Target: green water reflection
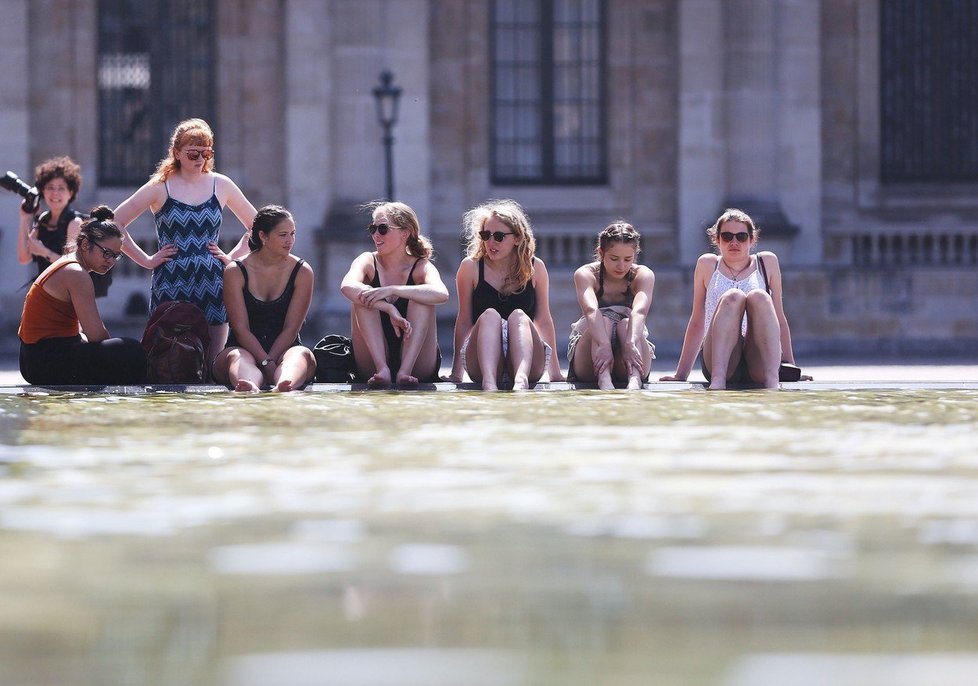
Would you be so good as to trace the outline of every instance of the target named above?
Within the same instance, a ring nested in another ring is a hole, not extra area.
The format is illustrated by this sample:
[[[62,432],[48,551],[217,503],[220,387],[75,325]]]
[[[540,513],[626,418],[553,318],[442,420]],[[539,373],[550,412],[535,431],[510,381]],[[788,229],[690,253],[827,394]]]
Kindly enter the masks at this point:
[[[978,665],[978,391],[711,393],[686,390],[674,393],[319,393],[250,397],[216,394],[121,397],[69,396],[0,396],[0,683],[13,685],[226,684],[230,686],[348,684],[808,684],[798,674],[830,669],[839,683],[894,684],[918,671],[943,684]]]

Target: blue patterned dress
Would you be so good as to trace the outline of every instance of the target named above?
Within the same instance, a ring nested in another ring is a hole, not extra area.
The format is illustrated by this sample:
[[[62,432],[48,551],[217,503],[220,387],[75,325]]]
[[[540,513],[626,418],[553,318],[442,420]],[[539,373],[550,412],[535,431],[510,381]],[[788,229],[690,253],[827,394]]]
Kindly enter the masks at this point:
[[[164,302],[180,300],[190,301],[200,307],[210,324],[222,324],[228,321],[223,299],[223,263],[209,252],[208,243],[218,241],[222,217],[222,208],[216,194],[216,178],[215,190],[210,199],[198,205],[191,205],[174,199],[165,184],[168,198],[154,217],[160,246],[171,243],[177,246],[178,252],[173,258],[154,269],[151,286],[151,310]]]

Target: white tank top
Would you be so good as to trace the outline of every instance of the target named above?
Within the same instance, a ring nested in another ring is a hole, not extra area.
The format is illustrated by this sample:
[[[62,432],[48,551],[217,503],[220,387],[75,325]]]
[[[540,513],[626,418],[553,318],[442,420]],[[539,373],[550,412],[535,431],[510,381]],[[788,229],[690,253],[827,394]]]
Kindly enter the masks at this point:
[[[736,281],[726,276],[719,271],[720,260],[718,258],[715,270],[707,286],[705,301],[705,313],[706,317],[704,332],[708,331],[721,297],[727,290],[734,288],[748,293],[754,290],[766,290],[766,286],[757,268],[757,255],[751,257],[754,263],[754,270]],[[747,327],[746,313],[742,321],[741,332],[742,336],[746,335]]]

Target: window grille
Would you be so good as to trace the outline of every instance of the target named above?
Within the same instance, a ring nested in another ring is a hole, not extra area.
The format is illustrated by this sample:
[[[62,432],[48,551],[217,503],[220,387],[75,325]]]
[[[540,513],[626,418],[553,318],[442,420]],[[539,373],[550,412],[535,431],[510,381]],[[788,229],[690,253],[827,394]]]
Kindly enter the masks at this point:
[[[180,120],[195,116],[213,122],[215,70],[215,16],[213,0],[100,0],[98,7],[98,47],[97,80],[99,116],[99,179],[102,186],[130,186],[144,183],[164,155],[173,129]]]
[[[881,180],[885,182],[972,182],[978,180],[978,0],[943,0],[939,2],[921,2],[917,0],[880,0]]]
[[[491,61],[492,65],[492,174],[494,183],[543,183],[547,184],[604,183],[606,179],[606,137],[604,45],[605,37],[604,3],[600,0],[494,0],[492,7]]]

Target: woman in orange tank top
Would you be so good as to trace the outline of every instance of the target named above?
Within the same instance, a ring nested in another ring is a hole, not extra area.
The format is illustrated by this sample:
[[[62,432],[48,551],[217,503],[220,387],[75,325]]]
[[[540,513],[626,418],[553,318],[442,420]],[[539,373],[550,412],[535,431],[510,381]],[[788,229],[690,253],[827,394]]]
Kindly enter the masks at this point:
[[[21,341],[20,372],[29,383],[39,385],[114,385],[142,383],[145,379],[145,356],[138,340],[124,338],[111,338],[99,314],[90,273],[106,274],[122,255],[123,233],[112,220],[112,209],[100,205],[91,212],[92,219],[81,226],[74,251],[56,260],[37,278],[28,291],[18,334]]]

